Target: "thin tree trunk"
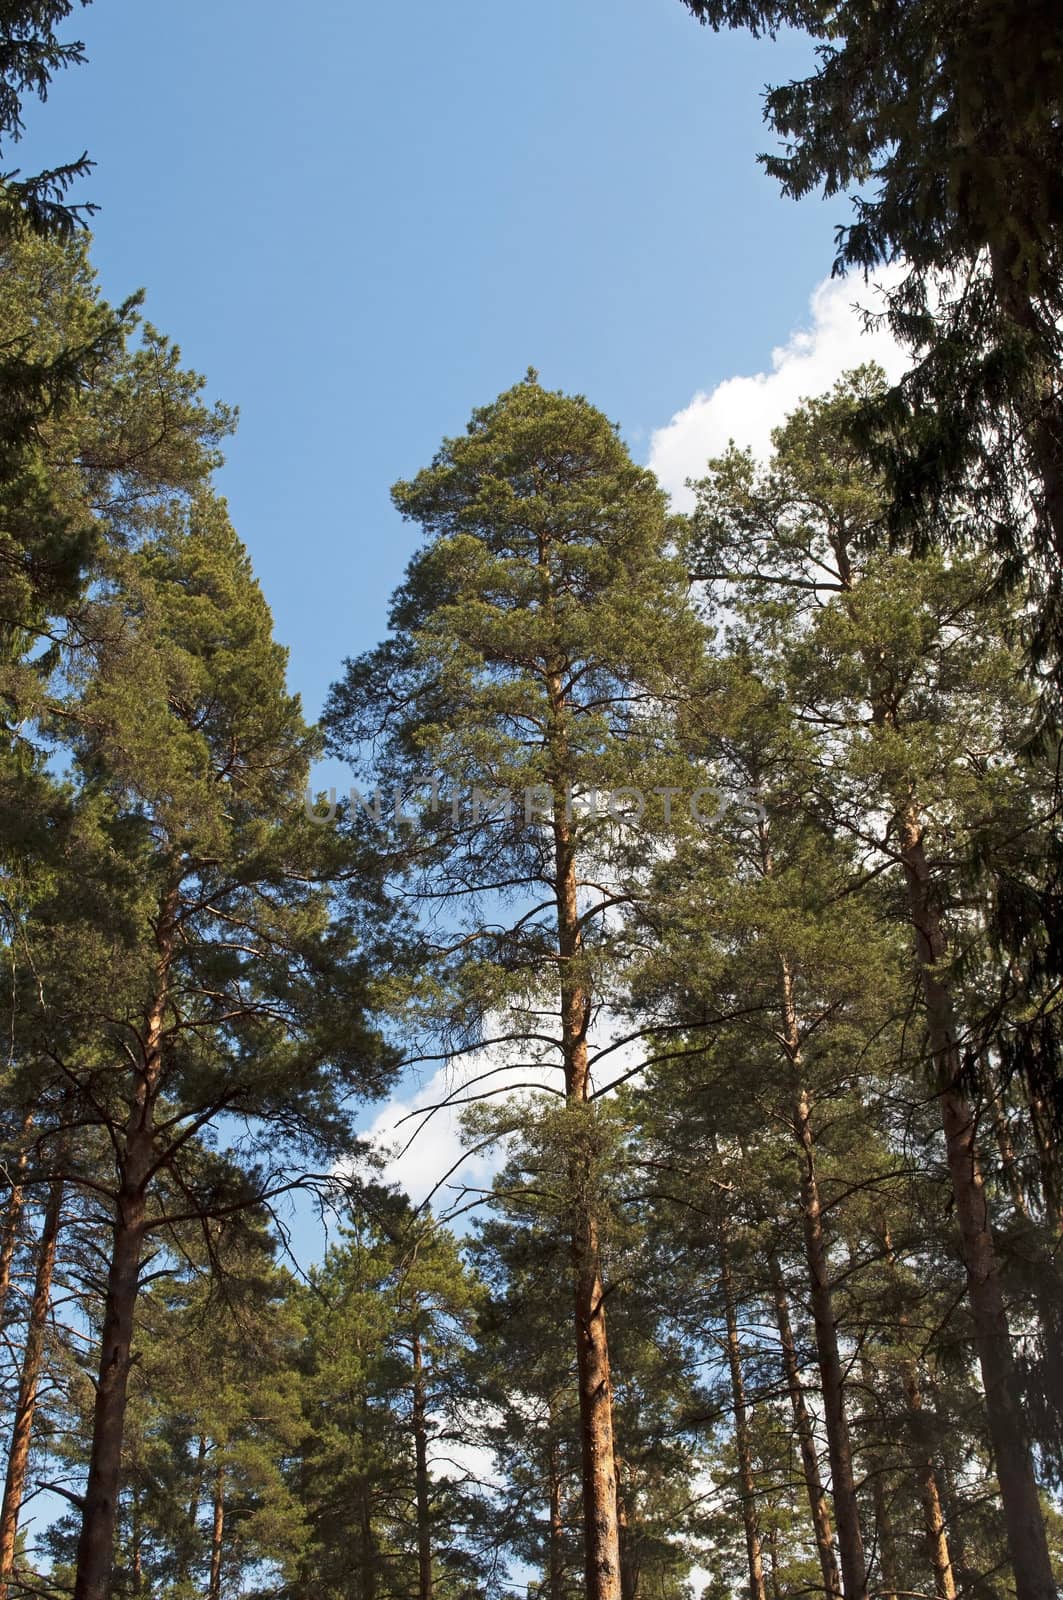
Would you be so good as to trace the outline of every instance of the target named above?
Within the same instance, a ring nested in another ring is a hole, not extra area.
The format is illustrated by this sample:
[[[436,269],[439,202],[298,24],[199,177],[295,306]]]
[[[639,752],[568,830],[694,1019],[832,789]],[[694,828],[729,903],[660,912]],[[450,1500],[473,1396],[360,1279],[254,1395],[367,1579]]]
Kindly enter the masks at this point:
[[[881,1477],[877,1473],[873,1481],[872,1490],[877,1532],[878,1553],[881,1581],[876,1593],[879,1600],[896,1600],[899,1587],[896,1541],[886,1487]]]
[[[1051,1133],[1051,1117],[1040,1091],[1033,1082],[1029,1070],[1023,1072],[1022,1079],[1038,1161],[1041,1194],[1045,1215],[1058,1231],[1063,1232],[1063,1197],[1060,1181],[1060,1154],[1057,1142]]]
[[[915,1468],[920,1490],[927,1547],[934,1573],[936,1600],[956,1600],[957,1592],[945,1520],[934,1461],[922,1438],[921,1420],[924,1414],[922,1394],[915,1361],[905,1361],[903,1369],[903,1380],[909,1411],[914,1423],[917,1443]]]
[[[945,1524],[949,1531],[950,1552],[958,1588],[962,1593],[964,1586],[964,1576],[969,1570],[967,1551],[962,1518],[963,1502],[957,1490],[946,1456],[943,1456],[940,1465],[940,1485]],[[990,1584],[989,1588],[995,1596],[996,1591]]]
[[[38,1249],[35,1284],[21,1369],[0,1519],[0,1600],[8,1600],[8,1588],[13,1569],[19,1518],[23,1501],[41,1368],[45,1343],[63,1195],[63,1182],[55,1179],[50,1187]]]
[[[1030,1210],[1018,1167],[1013,1143],[1000,1096],[994,1094],[989,1102],[992,1120],[994,1136],[1001,1162],[1001,1171],[1006,1189],[1017,1209],[1026,1221],[1030,1221]]]
[[[736,1304],[726,1227],[723,1223],[720,1233],[721,1286],[724,1300],[728,1364],[731,1382],[736,1451],[738,1457],[743,1523],[745,1535],[751,1600],[767,1600],[762,1546],[756,1500],[756,1486],[753,1468],[751,1439],[742,1366]]]
[[[777,1257],[772,1254],[771,1265],[775,1310],[780,1336],[784,1368],[798,1440],[825,1595],[831,1600],[841,1600],[842,1589],[835,1552],[828,1499],[823,1485],[812,1424],[806,1401],[794,1342],[784,1277]]]
[[[564,1537],[563,1514],[563,1486],[560,1459],[560,1445],[556,1439],[551,1439],[549,1455],[549,1523],[548,1588],[549,1600],[564,1600]]]
[[[976,1150],[974,1116],[962,1086],[962,1065],[949,992],[938,971],[946,949],[943,928],[933,899],[921,828],[911,811],[902,818],[901,845],[916,956],[922,982],[931,1055],[935,1067],[949,1169],[960,1232],[992,1450],[1001,1496],[1018,1600],[1056,1600],[1056,1591],[1018,1386],[998,1259],[991,1231],[987,1195]]]
[[[620,1555],[610,1362],[601,1263],[600,1232],[593,1189],[593,1157],[585,1145],[593,1130],[577,1130],[569,1167],[576,1348],[580,1414],[586,1581],[586,1600],[621,1600]],[[562,1054],[567,1102],[592,1118],[587,1037],[592,1001],[580,968],[583,953],[575,845],[566,794],[570,763],[564,727],[566,707],[559,673],[546,679],[551,715],[553,818]]]
[[[28,1139],[33,1125],[33,1112],[26,1112],[21,1127],[21,1138],[14,1169],[0,1237],[0,1326],[4,1320],[10,1288],[12,1267],[24,1205],[24,1179],[28,1167],[29,1151]]]
[[[415,1334],[413,1338],[413,1377],[412,1420],[415,1448],[415,1476],[419,1585],[419,1600],[433,1600],[433,1576],[430,1507],[430,1482],[428,1466],[426,1403],[422,1347],[420,1337]]]
[[[131,1522],[131,1567],[132,1591],[135,1596],[143,1593],[143,1543],[140,1510],[140,1494],[134,1491]]]
[[[376,1562],[375,1541],[372,1523],[372,1507],[369,1481],[367,1477],[362,1480],[360,1503],[360,1528],[362,1571],[362,1583],[361,1588],[362,1600],[374,1600],[376,1589]]]
[[[179,1580],[187,1580],[197,1543],[199,1509],[204,1477],[208,1443],[207,1437],[201,1433],[198,1438],[197,1453],[193,1470],[187,1517],[187,1550],[181,1555],[177,1564],[177,1573]]]
[[[213,1496],[213,1511],[211,1553],[208,1600],[221,1600],[221,1577],[225,1516],[225,1471],[224,1466],[219,1465],[215,1473]]]
[[[886,1484],[878,1464],[872,1461],[871,1472],[872,1500],[875,1520],[877,1560],[880,1580],[875,1592],[878,1600],[897,1600],[899,1586],[896,1541]]]
[[[910,1453],[914,1473],[919,1487],[928,1552],[935,1577],[935,1600],[956,1600],[957,1591],[946,1526],[937,1480],[937,1474],[925,1421],[925,1411],[917,1361],[907,1354],[901,1362],[902,1381],[908,1410],[912,1445]],[[899,1291],[903,1279],[896,1259],[889,1225],[883,1228],[883,1246],[892,1282]],[[907,1346],[909,1338],[909,1321],[907,1311],[902,1310],[899,1320],[902,1344]]]
[[[779,1529],[774,1524],[770,1529],[766,1543],[769,1556],[768,1570],[770,1575],[770,1600],[782,1600],[782,1592],[779,1574],[779,1555],[778,1551],[779,1537]]]
[[[639,1600],[641,1584],[641,1563],[637,1525],[637,1518],[632,1516],[632,1507],[629,1495],[624,1485],[625,1475],[624,1464],[619,1455],[616,1459],[617,1485],[617,1515],[619,1532],[622,1600]]]
[[[791,971],[785,959],[780,973],[785,1042],[794,1082],[793,1129],[801,1159],[802,1224],[821,1385],[842,1580],[846,1600],[868,1600],[866,1561],[855,1484],[852,1447],[845,1406],[844,1373],[840,1352],[816,1164],[810,1097],[802,1081],[800,1045]]]
[[[78,1549],[73,1600],[109,1600],[113,1565],[125,1414],[132,1355],[133,1326],[147,1218],[147,1193],[154,1168],[155,1148],[154,1115],[162,1071],[162,1044],[170,965],[174,946],[177,891],[172,889],[163,901],[158,929],[154,995],[145,1030],[142,1064],[136,1071],[132,1099],[119,1166],[112,1249],[104,1307],[91,1451]]]

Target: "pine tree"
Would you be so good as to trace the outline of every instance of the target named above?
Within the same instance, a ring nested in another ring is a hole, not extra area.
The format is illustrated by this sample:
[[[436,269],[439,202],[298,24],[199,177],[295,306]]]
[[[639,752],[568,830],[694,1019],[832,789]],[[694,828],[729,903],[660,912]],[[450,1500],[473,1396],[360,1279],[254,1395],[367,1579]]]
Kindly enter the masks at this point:
[[[94,647],[77,658],[68,709],[80,789],[69,855],[28,934],[22,1025],[48,1070],[43,1083],[59,1116],[105,1130],[115,1154],[114,1177],[101,1193],[113,1208],[113,1246],[102,1328],[95,1425],[76,1593],[105,1594],[110,1568],[138,1277],[146,1241],[185,1216],[226,1216],[288,1180],[281,1167],[313,1150],[338,1154],[349,1143],[347,1102],[382,1085],[390,1060],[363,1021],[367,981],[350,919],[330,920],[330,879],[355,865],[336,854],[337,841],[305,820],[299,799],[314,741],[284,683],[284,654],[272,640],[268,611],[220,505],[203,497],[131,552],[114,551],[92,607]],[[195,1139],[223,1116],[240,1118],[248,1130],[242,1171],[201,1159]],[[269,1158],[262,1172],[249,1168],[255,1147]],[[68,1174],[74,1182],[97,1182],[74,1164]]]
[[[913,371],[877,411],[873,432],[892,471],[891,522],[917,548],[925,544],[933,518],[937,535],[949,541],[958,526],[998,549],[1004,582],[1025,572],[1031,599],[1041,607],[1032,640],[1035,656],[1059,674],[1063,635],[1063,413],[1058,380],[1063,282],[1059,245],[1063,203],[1057,176],[1063,160],[1059,20],[1052,4],[971,0],[944,10],[902,0],[883,7],[813,0],[682,0],[702,22],[769,33],[783,27],[801,27],[816,42],[817,66],[808,77],[768,90],[765,115],[785,149],[761,159],[789,196],[850,194],[856,221],[839,229],[834,272],[905,262],[905,279],[886,297],[887,317],[896,334],[918,357]],[[913,414],[918,426],[898,428]]]
[[[333,691],[327,717],[335,749],[351,754],[365,737],[381,736],[375,773],[387,789],[413,794],[430,775],[445,787],[447,808],[426,802],[412,846],[410,892],[453,924],[463,914],[474,918],[467,936],[446,935],[435,1015],[458,1043],[476,1046],[498,1036],[559,1071],[564,1112],[552,1125],[569,1158],[567,1234],[570,1240],[581,1417],[587,1587],[594,1600],[619,1600],[620,1578],[609,1348],[594,1172],[600,1158],[590,1031],[609,994],[611,889],[597,889],[623,809],[620,787],[650,789],[663,738],[659,707],[697,651],[698,631],[685,603],[680,569],[667,552],[669,530],[662,495],[649,474],[633,465],[615,429],[584,401],[546,392],[533,375],[475,414],[465,436],[445,441],[432,466],[394,490],[396,505],[428,535],[392,605],[392,640],[354,663]],[[577,816],[575,798],[610,791],[617,815]],[[546,1032],[543,1015],[555,1018],[556,1035]]]
[[[882,485],[846,444],[846,427],[869,376],[862,375],[805,409],[777,433],[773,472],[757,478],[748,459],[734,456],[719,464],[704,486],[701,530],[710,563],[732,523],[746,530],[731,551],[736,594],[761,620],[787,663],[785,692],[800,708],[805,727],[818,729],[819,752],[806,766],[806,784],[833,835],[852,839],[866,855],[868,879],[900,868],[927,1037],[926,1065],[942,1116],[991,1434],[1020,1596],[1048,1596],[1053,1581],[1008,1332],[999,1254],[992,1237],[965,1056],[987,1025],[1000,1032],[1000,1006],[970,1010],[946,944],[950,904],[963,907],[957,925],[963,943],[976,948],[986,937],[988,913],[970,918],[970,878],[994,855],[1006,860],[1018,839],[1039,828],[1036,781],[1017,781],[1002,756],[1019,718],[1030,715],[1030,700],[1017,688],[1018,666],[999,599],[992,601],[986,562],[982,557],[914,559],[875,550],[885,502]],[[768,568],[749,565],[750,552],[767,551]]]

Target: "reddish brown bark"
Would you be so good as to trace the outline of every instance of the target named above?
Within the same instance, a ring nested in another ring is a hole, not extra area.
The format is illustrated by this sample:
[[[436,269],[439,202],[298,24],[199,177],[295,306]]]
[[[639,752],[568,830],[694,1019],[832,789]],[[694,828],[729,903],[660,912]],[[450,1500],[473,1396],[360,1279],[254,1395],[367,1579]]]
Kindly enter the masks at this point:
[[[928,1449],[916,1446],[914,1465],[919,1486],[927,1548],[935,1578],[935,1594],[938,1600],[956,1600],[957,1591],[949,1544],[946,1524],[934,1461]],[[906,1361],[903,1370],[903,1379],[910,1415],[916,1424],[915,1437],[920,1440],[921,1430],[918,1425],[924,1410],[922,1393],[915,1361]]]
[[[110,1600],[125,1415],[132,1354],[133,1326],[147,1218],[147,1196],[155,1165],[155,1112],[163,1066],[163,1037],[170,966],[174,947],[177,892],[172,890],[163,901],[158,929],[154,995],[146,1021],[141,1059],[134,1074],[131,1101],[119,1163],[119,1182],[115,1205],[112,1251],[105,1298],[89,1469],[77,1555],[74,1600]]]
[[[800,1040],[790,967],[784,960],[781,972],[781,996],[785,1046],[790,1064],[793,1087],[793,1130],[800,1157],[802,1224],[821,1387],[842,1582],[846,1600],[867,1600],[868,1590],[865,1552],[856,1492],[852,1445],[846,1412],[844,1370],[841,1358],[818,1179],[810,1095],[802,1081]]]
[[[877,1600],[898,1600],[899,1583],[896,1541],[888,1486],[886,1453],[877,1440],[872,1440],[865,1456],[866,1468],[866,1481],[870,1484],[874,1519],[874,1553],[868,1576],[876,1579],[874,1591]],[[875,1393],[875,1376],[867,1361],[861,1357],[861,1380],[866,1395],[870,1398]]]
[[[376,1590],[377,1560],[375,1532],[373,1528],[371,1490],[368,1478],[364,1478],[361,1485],[360,1506],[361,1578],[361,1590],[362,1600],[375,1600]]]
[[[422,1345],[419,1336],[415,1335],[413,1341],[412,1425],[415,1448],[415,1492],[416,1500],[419,1589],[419,1600],[432,1600],[433,1588],[430,1495],[430,1482],[428,1462],[426,1403]]]
[[[60,1231],[63,1183],[56,1179],[50,1186],[38,1249],[34,1291],[30,1309],[10,1446],[2,1506],[0,1510],[0,1600],[8,1600],[8,1586],[13,1571],[19,1518],[23,1501],[49,1313],[58,1235]]]
[[[599,1227],[592,1181],[592,1156],[579,1135],[569,1160],[569,1178],[576,1347],[580,1416],[586,1585],[587,1600],[622,1600],[612,1391]],[[566,1097],[569,1105],[589,1108],[590,1084],[587,1036],[592,1000],[581,969],[583,944],[579,912],[576,849],[566,798],[570,767],[565,731],[566,707],[559,674],[550,673],[547,682],[551,719],[551,776],[554,786],[553,818],[554,880],[557,908],[561,1042]]]
[[[559,1441],[553,1439],[550,1446],[549,1459],[549,1538],[548,1561],[548,1590],[549,1600],[564,1600],[565,1561],[564,1556],[563,1485]]]
[[[725,1224],[720,1232],[720,1281],[724,1299],[727,1355],[731,1383],[736,1452],[738,1457],[743,1526],[745,1533],[750,1600],[767,1600],[762,1546],[757,1507],[751,1438],[743,1372],[735,1295]]]
[[[221,1600],[221,1578],[225,1517],[225,1469],[220,1464],[216,1470],[214,1479],[211,1554],[208,1594],[208,1600]]]
[[[928,1034],[944,1128],[946,1152],[960,1233],[993,1458],[997,1473],[1018,1600],[1056,1600],[1056,1590],[1021,1403],[998,1259],[991,1230],[988,1199],[976,1148],[974,1116],[963,1087],[961,1058],[950,993],[940,968],[946,952],[944,931],[934,900],[920,823],[913,811],[901,816],[901,847],[916,957],[922,984]]]
[[[24,1205],[24,1179],[28,1167],[29,1149],[29,1137],[33,1123],[33,1112],[27,1112],[24,1116],[21,1128],[21,1140],[13,1171],[10,1191],[5,1209],[3,1226],[0,1232],[0,1325],[4,1320],[10,1288],[12,1267]]]
[[[616,1457],[617,1487],[617,1514],[619,1534],[622,1600],[639,1600],[641,1584],[641,1566],[637,1520],[632,1514],[634,1498],[625,1487],[625,1468],[621,1457]]]
[[[772,1256],[771,1261],[775,1310],[780,1337],[784,1368],[801,1458],[825,1596],[830,1600],[841,1600],[841,1582],[835,1553],[829,1504],[822,1480],[812,1424],[806,1401],[795,1346],[783,1273],[777,1257]]]

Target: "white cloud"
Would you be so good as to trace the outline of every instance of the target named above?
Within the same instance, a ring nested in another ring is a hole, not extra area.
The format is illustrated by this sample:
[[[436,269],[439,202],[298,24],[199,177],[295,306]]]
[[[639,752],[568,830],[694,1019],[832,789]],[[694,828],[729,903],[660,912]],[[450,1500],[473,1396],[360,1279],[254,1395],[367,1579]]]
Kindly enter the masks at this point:
[[[444,1066],[419,1085],[408,1084],[383,1107],[363,1136],[386,1160],[384,1180],[398,1185],[419,1205],[441,1185],[432,1202],[437,1213],[454,1203],[462,1186],[486,1188],[504,1160],[504,1151],[497,1146],[467,1154],[461,1123],[463,1105],[471,1096],[488,1092],[501,1101],[519,1084],[556,1083],[556,1075],[546,1066],[515,1061],[497,1048],[478,1051]]]
[[[462,1107],[473,1096],[489,1094],[493,1102],[502,1103],[514,1093],[525,1095],[538,1084],[557,1089],[561,1082],[556,1062],[530,1059],[534,1052],[515,1044],[491,1046],[447,1063],[429,1077],[405,1081],[361,1135],[385,1160],[384,1181],[400,1186],[417,1206],[433,1195],[433,1208],[438,1214],[474,1195],[463,1196],[460,1191],[487,1188],[505,1160],[505,1150],[498,1145],[471,1153],[462,1128]],[[644,1058],[645,1048],[637,1040],[619,1046],[603,1058],[592,1074],[599,1089],[626,1077]],[[619,1029],[614,1018],[598,1019],[603,1037],[591,1044],[600,1048]]]
[[[886,329],[865,332],[859,307],[869,311],[881,308],[874,284],[865,286],[862,280],[844,279],[822,281],[810,296],[810,324],[792,332],[787,342],[771,351],[771,370],[726,379],[709,392],[699,391],[686,406],[652,434],[648,464],[671,495],[677,509],[686,510],[694,503],[685,481],[703,475],[707,459],[725,450],[730,439],[764,457],[770,452],[770,433],[802,400],[825,392],[844,371],[870,361],[878,361],[892,380],[902,375],[908,359]],[[893,268],[880,275],[879,283],[886,288],[901,279],[902,268]]]

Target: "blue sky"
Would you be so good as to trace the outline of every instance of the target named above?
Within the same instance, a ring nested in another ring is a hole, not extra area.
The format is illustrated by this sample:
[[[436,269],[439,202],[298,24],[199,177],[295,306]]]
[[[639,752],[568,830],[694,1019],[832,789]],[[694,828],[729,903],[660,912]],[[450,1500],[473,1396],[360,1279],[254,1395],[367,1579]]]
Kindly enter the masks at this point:
[[[100,203],[93,256],[109,299],[146,287],[148,314],[208,379],[210,392],[242,409],[221,482],[291,656],[291,680],[314,717],[345,656],[373,646],[385,631],[387,601],[418,535],[391,510],[389,486],[429,461],[443,435],[462,430],[471,410],[537,367],[545,384],[584,393],[620,424],[638,460],[651,461],[674,494],[731,435],[761,450],[788,409],[869,353],[895,365],[888,339],[868,347],[848,306],[855,288],[823,288],[845,202],[785,202],[754,158],[771,141],[760,114],[763,86],[805,71],[811,56],[803,40],[761,41],[702,30],[676,0],[405,0],[404,5],[320,0],[298,10],[277,0],[98,0],[73,20],[91,60],[62,76],[7,163],[30,170],[89,150],[98,166],[80,193]],[[419,1200],[460,1152],[455,1116],[435,1118],[392,1174]],[[439,1081],[408,1082],[364,1120],[384,1143],[402,1115],[439,1097]],[[303,1207],[296,1236],[301,1255],[321,1247]],[[344,781],[336,767],[316,773],[316,785]]]
[[[536,366],[547,384],[584,393],[620,423],[637,456],[647,459],[651,434],[698,391],[768,364],[771,350],[806,318],[809,291],[829,270],[833,222],[845,220],[842,202],[785,202],[754,160],[770,138],[760,116],[763,84],[802,70],[808,47],[701,30],[677,0],[407,0],[403,5],[321,0],[298,9],[275,0],[99,0],[72,20],[91,60],[59,80],[16,157],[25,167],[89,149],[99,165],[83,192],[100,202],[94,257],[110,299],[144,285],[149,314],[242,417],[221,482],[292,656],[292,677],[313,716],[344,655],[374,644],[415,535],[390,510],[389,485],[427,462],[443,434],[463,428],[469,412]]]

